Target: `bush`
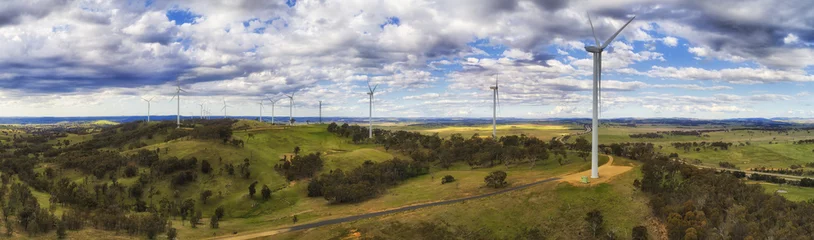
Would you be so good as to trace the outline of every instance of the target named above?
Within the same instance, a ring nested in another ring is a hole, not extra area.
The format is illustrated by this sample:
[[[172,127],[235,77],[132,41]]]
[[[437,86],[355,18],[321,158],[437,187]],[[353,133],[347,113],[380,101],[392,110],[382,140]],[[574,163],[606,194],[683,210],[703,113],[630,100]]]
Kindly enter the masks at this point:
[[[734,164],[727,162],[719,162],[719,165],[721,168],[736,169],[738,168]]]
[[[632,240],[646,240],[648,239],[648,235],[646,227],[642,226],[637,226],[632,229]]]
[[[488,176],[486,176],[484,180],[488,187],[499,188],[503,187],[507,185],[507,183],[505,180],[507,176],[506,172],[500,171],[493,171],[495,172],[491,172]]]
[[[455,181],[454,177],[450,175],[447,175],[442,178],[442,182],[441,182],[442,184],[454,182]]]

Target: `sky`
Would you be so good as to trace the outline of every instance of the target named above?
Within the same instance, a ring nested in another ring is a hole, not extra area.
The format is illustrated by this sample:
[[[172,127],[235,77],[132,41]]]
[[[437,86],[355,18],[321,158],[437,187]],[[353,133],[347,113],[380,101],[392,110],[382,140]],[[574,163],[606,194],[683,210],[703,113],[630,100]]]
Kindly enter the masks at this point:
[[[294,116],[317,116],[320,99],[324,116],[363,117],[368,115],[368,84],[378,85],[374,100],[374,117],[490,117],[492,113],[492,85],[499,81],[499,117],[534,118],[591,117],[592,57],[583,47],[595,45],[588,19],[592,20],[600,42],[608,38],[632,16],[636,18],[603,53],[602,117],[686,117],[691,118],[814,117],[811,95],[814,76],[814,0],[674,0],[654,1],[632,0],[404,0],[394,1],[330,0],[230,1],[152,0],[7,0],[0,4],[0,102],[0,116],[110,116],[147,114],[147,99],[152,99],[152,115],[176,114],[175,89],[179,83],[185,92],[181,94],[181,115],[199,116],[202,104],[214,115],[222,115],[225,100],[227,115],[260,115],[262,100],[266,117],[272,112],[271,100],[278,100],[274,107],[275,116],[288,116],[289,99],[284,94],[294,94]]]

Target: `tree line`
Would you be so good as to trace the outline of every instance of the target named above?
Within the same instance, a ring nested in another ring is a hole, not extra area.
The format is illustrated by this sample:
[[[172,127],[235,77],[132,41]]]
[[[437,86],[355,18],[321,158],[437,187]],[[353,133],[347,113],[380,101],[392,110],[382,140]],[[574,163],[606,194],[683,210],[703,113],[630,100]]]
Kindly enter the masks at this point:
[[[651,207],[655,215],[665,223],[669,239],[706,239],[722,237],[726,239],[799,239],[804,236],[810,236],[814,231],[814,206],[811,202],[791,202],[778,195],[765,193],[760,185],[743,183],[733,174],[706,169],[701,169],[676,161],[658,153],[652,152],[640,158],[644,163],[642,167],[642,181],[636,180],[633,184],[649,195]]]

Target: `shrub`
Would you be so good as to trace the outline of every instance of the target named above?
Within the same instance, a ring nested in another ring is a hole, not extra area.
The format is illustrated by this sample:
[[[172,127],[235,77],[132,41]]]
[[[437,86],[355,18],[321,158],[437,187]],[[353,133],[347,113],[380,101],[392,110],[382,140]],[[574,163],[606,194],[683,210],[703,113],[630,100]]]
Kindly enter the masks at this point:
[[[441,182],[442,184],[454,182],[455,181],[454,177],[450,175],[447,175],[442,178],[442,182]]]
[[[491,172],[488,176],[486,176],[484,180],[488,187],[499,188],[503,187],[507,185],[507,183],[505,180],[507,176],[506,172],[500,171],[493,171],[495,172]]]

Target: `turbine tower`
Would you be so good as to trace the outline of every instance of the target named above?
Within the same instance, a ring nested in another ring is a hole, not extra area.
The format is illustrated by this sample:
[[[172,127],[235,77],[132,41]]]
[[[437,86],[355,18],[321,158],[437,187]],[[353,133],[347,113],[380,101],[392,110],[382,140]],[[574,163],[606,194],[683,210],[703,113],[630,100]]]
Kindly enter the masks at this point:
[[[177,128],[180,128],[180,96],[181,92],[185,92],[186,94],[186,91],[181,88],[180,80],[177,80],[177,83],[176,94],[170,101],[174,100],[172,99],[177,99]]]
[[[289,121],[289,125],[292,125],[293,127],[293,109],[294,97],[294,93],[293,91],[291,95],[285,95],[289,98],[290,102],[290,106]]]
[[[151,100],[152,102],[153,98],[148,99],[142,98],[142,100],[146,101],[148,104],[147,118],[147,122],[150,122],[150,116]]]
[[[319,104],[319,123],[322,124],[322,102],[320,99]]]
[[[598,146],[599,108],[599,99],[601,96],[601,63],[602,53],[604,50],[611,42],[635,17],[633,17],[626,23],[615,33],[601,45],[597,37],[589,14],[588,18],[592,31],[596,46],[586,46],[585,50],[593,54],[593,105],[592,128],[591,127],[592,135],[592,163],[591,178],[599,178],[598,169]]]
[[[263,122],[263,118],[262,120],[263,114],[263,102],[262,98],[259,102],[260,110],[259,121],[262,122]]]
[[[275,106],[276,102],[280,101],[282,99],[272,100],[272,99],[267,97],[267,99],[272,105],[272,118],[271,122],[273,126],[274,125],[275,119]]]
[[[228,106],[226,103],[225,98],[223,100],[223,105],[222,109],[224,118],[223,116],[223,118],[226,119],[227,117],[226,111]]]
[[[373,139],[372,117],[373,99],[375,91],[378,85],[378,84],[372,87],[371,87],[369,83],[368,82],[369,92],[367,93],[369,96],[369,138]]]
[[[197,104],[201,107],[201,111],[200,115],[201,113],[200,119],[204,119],[204,103],[201,103]]]
[[[494,86],[490,86],[490,88],[493,92],[493,132],[492,134],[493,138],[497,139],[496,132],[496,111],[499,104],[498,80],[498,75],[495,76],[496,80],[496,81]]]

